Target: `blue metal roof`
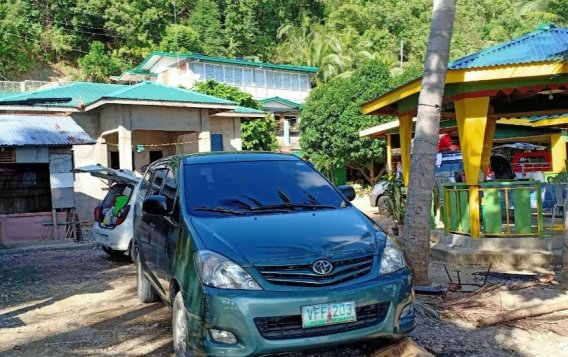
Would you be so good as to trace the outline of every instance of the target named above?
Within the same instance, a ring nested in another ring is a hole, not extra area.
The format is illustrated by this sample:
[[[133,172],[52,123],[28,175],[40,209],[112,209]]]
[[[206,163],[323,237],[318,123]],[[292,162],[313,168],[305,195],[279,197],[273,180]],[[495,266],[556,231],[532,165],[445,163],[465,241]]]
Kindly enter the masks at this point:
[[[8,114],[2,114],[0,117],[0,146],[44,146],[94,144],[96,143],[70,116],[48,115],[30,115]]]
[[[451,62],[448,67],[450,69],[464,69],[480,67],[538,62],[555,61],[568,54],[568,28],[559,28],[552,24],[545,24],[539,26],[537,30],[514,39],[477,52]]]

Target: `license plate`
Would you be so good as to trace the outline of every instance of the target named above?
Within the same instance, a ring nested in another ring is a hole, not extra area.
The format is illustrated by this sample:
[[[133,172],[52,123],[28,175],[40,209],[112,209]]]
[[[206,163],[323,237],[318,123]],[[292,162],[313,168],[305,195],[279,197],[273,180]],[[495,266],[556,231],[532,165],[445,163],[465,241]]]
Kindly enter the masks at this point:
[[[344,323],[356,321],[356,316],[355,301],[348,301],[346,302],[302,306],[302,324],[303,328],[307,328]]]

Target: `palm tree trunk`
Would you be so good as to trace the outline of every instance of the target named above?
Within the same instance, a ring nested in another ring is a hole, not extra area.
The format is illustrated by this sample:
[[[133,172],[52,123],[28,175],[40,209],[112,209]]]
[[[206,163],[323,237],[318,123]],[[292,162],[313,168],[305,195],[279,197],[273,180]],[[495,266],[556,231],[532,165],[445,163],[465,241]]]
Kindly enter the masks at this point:
[[[403,242],[406,257],[412,271],[414,282],[418,284],[428,283],[428,269],[430,249],[429,243],[430,229],[429,224],[434,183],[434,171],[439,129],[442,102],[455,12],[456,0],[434,0],[433,15],[424,69],[421,92],[419,96],[416,127],[412,152],[409,186],[404,225]]]

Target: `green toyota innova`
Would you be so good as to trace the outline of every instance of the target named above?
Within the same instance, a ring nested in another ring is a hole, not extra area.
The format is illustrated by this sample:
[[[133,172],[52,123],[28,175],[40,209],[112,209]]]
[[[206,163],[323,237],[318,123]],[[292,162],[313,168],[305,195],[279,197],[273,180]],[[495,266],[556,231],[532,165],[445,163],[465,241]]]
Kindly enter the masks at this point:
[[[350,186],[336,187],[304,160],[285,154],[240,152],[199,154],[162,159],[150,165],[140,185],[135,206],[135,246],[138,281],[138,296],[142,302],[152,302],[161,298],[173,308],[173,339],[176,356],[251,356],[316,348],[379,338],[397,338],[410,332],[415,326],[411,277],[400,250],[376,225],[349,202],[356,195]]]

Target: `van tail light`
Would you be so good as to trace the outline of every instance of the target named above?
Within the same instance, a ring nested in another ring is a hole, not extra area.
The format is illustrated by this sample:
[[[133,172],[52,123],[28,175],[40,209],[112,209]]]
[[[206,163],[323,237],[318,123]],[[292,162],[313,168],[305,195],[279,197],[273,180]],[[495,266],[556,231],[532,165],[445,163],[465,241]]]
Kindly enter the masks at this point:
[[[116,225],[121,225],[119,224],[123,223],[127,216],[130,209],[130,205],[126,205],[128,206],[123,207],[118,213],[116,221]]]
[[[94,216],[95,222],[100,222],[101,214],[102,207],[100,206],[96,206],[94,210]]]

